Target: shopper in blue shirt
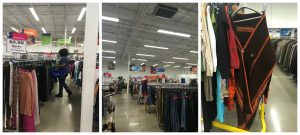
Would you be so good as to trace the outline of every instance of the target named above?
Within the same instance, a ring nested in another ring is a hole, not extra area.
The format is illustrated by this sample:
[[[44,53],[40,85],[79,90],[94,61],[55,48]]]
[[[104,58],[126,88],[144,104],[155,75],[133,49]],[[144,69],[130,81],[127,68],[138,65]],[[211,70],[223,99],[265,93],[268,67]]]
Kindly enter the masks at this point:
[[[65,48],[64,48],[59,51],[59,56],[60,54],[61,58],[59,62],[59,65],[56,65],[56,66],[58,69],[63,71],[63,73],[62,77],[59,78],[59,93],[56,95],[54,96],[58,97],[62,97],[63,93],[63,89],[64,87],[70,97],[72,94],[72,92],[65,82],[67,75],[68,77],[69,66],[68,68],[69,60],[67,56],[68,56],[68,50]]]

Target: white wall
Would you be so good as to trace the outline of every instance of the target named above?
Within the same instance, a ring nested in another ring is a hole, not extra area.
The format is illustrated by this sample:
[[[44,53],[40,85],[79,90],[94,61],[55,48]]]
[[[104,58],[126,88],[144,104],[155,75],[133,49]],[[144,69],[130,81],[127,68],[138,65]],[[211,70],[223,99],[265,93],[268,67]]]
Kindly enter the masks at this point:
[[[123,76],[123,78],[127,78],[129,75],[133,77],[135,77],[142,76],[140,77],[148,76],[152,76],[157,75],[164,74],[169,78],[174,78],[178,79],[182,76],[179,75],[185,74],[189,74],[190,73],[186,70],[188,69],[179,68],[167,67],[165,70],[165,72],[161,72],[156,74],[150,74],[150,65],[148,65],[146,66],[146,70],[145,72],[135,71],[129,71],[127,61],[120,61],[116,60],[115,70],[108,70],[108,60],[103,60],[103,67],[102,69],[103,73],[107,72],[111,73],[114,78],[115,78],[119,76]],[[110,60],[113,61],[113,60],[114,59]],[[196,73],[195,76],[197,76]]]
[[[296,28],[297,26],[297,3],[266,3],[266,13],[267,23],[269,28]],[[241,2],[240,7],[249,7],[257,11],[263,11],[263,3],[242,3]],[[248,10],[247,10],[244,12],[252,12]]]

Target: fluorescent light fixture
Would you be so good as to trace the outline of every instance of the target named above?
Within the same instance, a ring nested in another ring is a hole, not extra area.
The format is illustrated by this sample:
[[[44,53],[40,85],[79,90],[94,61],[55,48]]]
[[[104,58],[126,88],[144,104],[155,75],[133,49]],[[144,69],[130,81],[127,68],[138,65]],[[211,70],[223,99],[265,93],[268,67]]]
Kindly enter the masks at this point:
[[[170,31],[160,29],[159,28],[157,32],[166,34],[179,36],[184,37],[191,37],[191,35],[189,34],[180,33],[176,32]]]
[[[188,65],[196,65],[198,64],[190,63],[185,63]]]
[[[194,53],[198,53],[198,51],[190,51],[188,52]]]
[[[43,33],[47,33],[44,27],[40,28],[42,29]]]
[[[136,61],[134,60],[137,60],[133,58],[132,60]]]
[[[137,59],[135,60],[142,61],[146,61],[148,60],[142,59]]]
[[[146,63],[142,63],[139,65],[144,65]]]
[[[153,64],[155,65],[151,65],[154,66],[158,66],[158,64]]]
[[[102,20],[112,21],[115,22],[119,22],[119,20],[120,19],[111,17],[103,16],[102,15]]]
[[[178,66],[174,66],[174,68],[182,67],[179,65]]]
[[[117,41],[108,40],[104,40],[103,38],[102,42],[115,43],[117,43]]]
[[[70,35],[69,39],[70,41],[72,37]]]
[[[7,38],[7,36],[3,36],[6,38]]]
[[[19,31],[15,28],[13,27],[9,27],[16,32],[17,32]]]
[[[39,21],[39,18],[34,9],[35,8],[29,8],[30,11],[34,17],[36,21]]]
[[[73,28],[71,33],[74,34],[76,30],[76,28]]]
[[[82,21],[80,20],[84,17],[83,16],[85,13],[87,9],[85,6],[84,9],[83,7],[78,17],[77,21]]]
[[[117,53],[114,51],[102,50],[102,52],[111,53]]]
[[[171,57],[174,59],[185,60],[189,60],[187,58],[183,58],[175,57]]]
[[[115,57],[103,56],[101,57],[104,58],[115,59]]]
[[[114,65],[116,62],[117,61],[113,61]]]
[[[161,49],[168,50],[170,48],[156,46],[146,45],[143,46],[145,47],[152,48]]]
[[[138,56],[142,56],[151,57],[155,57],[155,55],[142,54],[135,54]]]
[[[174,62],[162,61],[163,63],[167,63],[172,64],[176,62]]]
[[[163,67],[167,67],[171,65],[166,65]]]
[[[185,67],[183,68],[192,68],[189,66]]]

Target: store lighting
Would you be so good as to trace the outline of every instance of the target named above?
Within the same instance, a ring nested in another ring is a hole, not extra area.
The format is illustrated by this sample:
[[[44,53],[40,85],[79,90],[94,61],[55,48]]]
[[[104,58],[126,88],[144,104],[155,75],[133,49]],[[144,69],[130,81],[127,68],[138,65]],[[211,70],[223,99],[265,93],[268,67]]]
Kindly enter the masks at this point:
[[[154,66],[158,66],[158,64],[153,64],[155,65],[151,65]]]
[[[116,64],[116,61],[113,61],[114,64]]]
[[[179,65],[178,66],[174,66],[174,68],[182,67]]]
[[[87,9],[85,6],[84,9],[83,7],[78,17],[77,21],[82,21],[80,20],[84,17],[83,16],[85,13]]]
[[[108,40],[104,40],[103,38],[102,42],[115,43],[117,43],[117,41]]]
[[[102,50],[102,52],[111,53],[117,53],[114,51]]]
[[[148,60],[142,59],[137,59],[135,60],[142,61],[146,61]]]
[[[144,65],[146,63],[142,63],[139,65]]]
[[[196,65],[198,64],[190,63],[185,63],[188,65]]]
[[[34,17],[36,21],[39,21],[39,18],[34,9],[35,8],[29,8],[30,11]]]
[[[190,51],[188,52],[194,53],[198,53],[198,51]]]
[[[174,64],[175,62],[161,61],[164,63]]]
[[[168,50],[170,48],[156,46],[146,45],[143,46],[145,47],[152,48],[161,49]]]
[[[69,39],[70,41],[72,37],[70,35]]]
[[[115,57],[103,56],[102,57],[102,58],[115,59]]]
[[[47,33],[44,27],[40,28],[42,29],[43,33]]]
[[[13,27],[9,27],[16,32],[17,32],[19,31],[15,28]]]
[[[132,60],[134,61],[137,60],[133,58]]]
[[[102,15],[102,20],[112,21],[115,22],[119,22],[119,20],[120,19],[111,17],[103,16]]]
[[[183,67],[186,68],[192,68],[189,66],[187,67]]]
[[[179,36],[184,37],[191,37],[191,35],[189,34],[181,33],[170,31],[160,29],[159,28],[157,32],[166,34]]]
[[[71,33],[74,34],[76,30],[76,28],[73,28]]]
[[[174,59],[185,60],[189,60],[187,58],[183,58],[175,57],[171,57]]]
[[[171,65],[166,65],[163,67],[167,67]]]
[[[151,57],[155,57],[155,55],[142,54],[135,54],[138,56],[142,56]]]

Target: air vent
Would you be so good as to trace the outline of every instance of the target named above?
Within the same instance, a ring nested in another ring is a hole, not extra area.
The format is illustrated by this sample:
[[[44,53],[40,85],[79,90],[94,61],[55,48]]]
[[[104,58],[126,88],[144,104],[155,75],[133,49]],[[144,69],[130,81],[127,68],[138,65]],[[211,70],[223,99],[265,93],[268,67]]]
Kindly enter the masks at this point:
[[[168,18],[172,18],[178,11],[178,8],[171,7],[166,5],[158,4],[155,10],[154,11],[154,15],[158,17]]]

